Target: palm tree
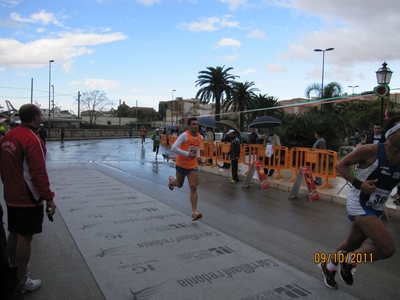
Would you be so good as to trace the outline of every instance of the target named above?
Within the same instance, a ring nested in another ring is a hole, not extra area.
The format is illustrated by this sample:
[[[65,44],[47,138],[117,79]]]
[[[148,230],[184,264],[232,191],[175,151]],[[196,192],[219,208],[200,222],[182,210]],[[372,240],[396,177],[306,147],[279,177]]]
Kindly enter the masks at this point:
[[[254,107],[252,108],[257,109],[252,113],[252,117],[255,118],[259,116],[273,116],[279,119],[282,119],[284,115],[284,108],[268,109],[266,108],[271,108],[280,106],[278,102],[278,98],[272,96],[268,96],[268,94],[260,94],[255,96],[253,100]]]
[[[239,125],[239,129],[244,132],[244,111],[250,109],[254,106],[252,102],[255,96],[254,92],[259,90],[256,88],[252,88],[255,82],[250,82],[246,81],[245,83],[239,82],[233,82],[232,88],[233,92],[232,97],[226,100],[223,104],[223,109],[226,111],[231,108],[234,112],[239,112],[240,116]]]
[[[322,85],[318,83],[314,83],[309,85],[306,89],[305,94],[305,95],[309,100],[311,97],[311,93],[314,92],[316,93],[318,99],[325,99],[329,98],[340,97],[341,96],[343,92],[343,88],[341,84],[337,82],[331,82],[323,87],[323,92],[322,89]]]
[[[311,93],[314,92],[317,94],[317,98],[320,99],[327,99],[331,98],[340,97],[341,96],[343,92],[343,88],[341,84],[337,82],[332,82],[324,86],[322,91],[322,85],[318,83],[314,83],[310,85],[306,88],[305,94],[308,99],[310,99]],[[324,104],[326,109],[324,110],[332,110],[332,104]]]
[[[195,97],[200,99],[204,103],[215,102],[215,119],[218,121],[220,118],[221,103],[224,101],[224,95],[226,99],[230,99],[232,95],[232,85],[234,81],[237,76],[228,73],[234,68],[230,67],[224,69],[226,66],[220,67],[219,66],[215,68],[211,67],[206,68],[209,70],[201,71],[199,73],[198,78],[196,81],[196,87],[198,86],[202,87],[198,91]]]

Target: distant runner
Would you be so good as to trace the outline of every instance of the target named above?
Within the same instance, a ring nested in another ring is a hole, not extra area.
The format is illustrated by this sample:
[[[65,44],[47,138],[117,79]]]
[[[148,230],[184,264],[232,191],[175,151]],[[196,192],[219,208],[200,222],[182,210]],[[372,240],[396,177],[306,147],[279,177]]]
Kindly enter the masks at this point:
[[[140,128],[140,133],[142,145],[142,149],[144,144],[145,144],[145,139],[147,134],[147,130],[142,124],[141,130]]]

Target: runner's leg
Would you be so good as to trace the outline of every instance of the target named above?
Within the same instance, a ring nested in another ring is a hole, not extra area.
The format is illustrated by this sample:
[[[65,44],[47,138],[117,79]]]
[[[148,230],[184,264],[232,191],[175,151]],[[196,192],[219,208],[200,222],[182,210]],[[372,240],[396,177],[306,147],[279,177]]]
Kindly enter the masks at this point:
[[[198,171],[190,171],[187,176],[190,189],[190,200],[192,208],[192,212],[196,212],[197,208],[198,196],[197,190],[198,182]]]

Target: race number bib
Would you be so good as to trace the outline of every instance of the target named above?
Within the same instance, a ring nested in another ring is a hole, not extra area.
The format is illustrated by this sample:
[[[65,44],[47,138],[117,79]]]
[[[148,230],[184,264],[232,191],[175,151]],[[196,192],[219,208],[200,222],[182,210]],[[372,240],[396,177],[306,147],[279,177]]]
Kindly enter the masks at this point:
[[[369,200],[365,204],[371,207],[375,210],[383,211],[383,209],[382,207],[384,204],[389,198],[391,191],[384,190],[377,187],[374,193],[370,195]]]
[[[188,151],[191,153],[197,154],[199,149],[199,147],[193,146],[189,146]]]

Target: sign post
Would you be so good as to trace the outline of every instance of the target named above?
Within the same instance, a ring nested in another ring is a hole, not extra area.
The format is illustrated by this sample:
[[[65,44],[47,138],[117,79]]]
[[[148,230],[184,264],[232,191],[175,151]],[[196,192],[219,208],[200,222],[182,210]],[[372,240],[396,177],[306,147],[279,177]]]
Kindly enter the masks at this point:
[[[309,166],[305,166],[300,168],[295,181],[288,197],[289,199],[294,198],[296,197],[299,190],[301,184],[302,178],[306,184],[307,189],[310,201],[318,200],[319,196],[315,186],[314,180]]]
[[[260,160],[255,160],[251,165],[242,185],[242,189],[244,187],[248,187],[255,172],[257,171],[258,178],[260,183],[260,186],[262,190],[269,188],[266,175],[264,171],[263,166]]]

